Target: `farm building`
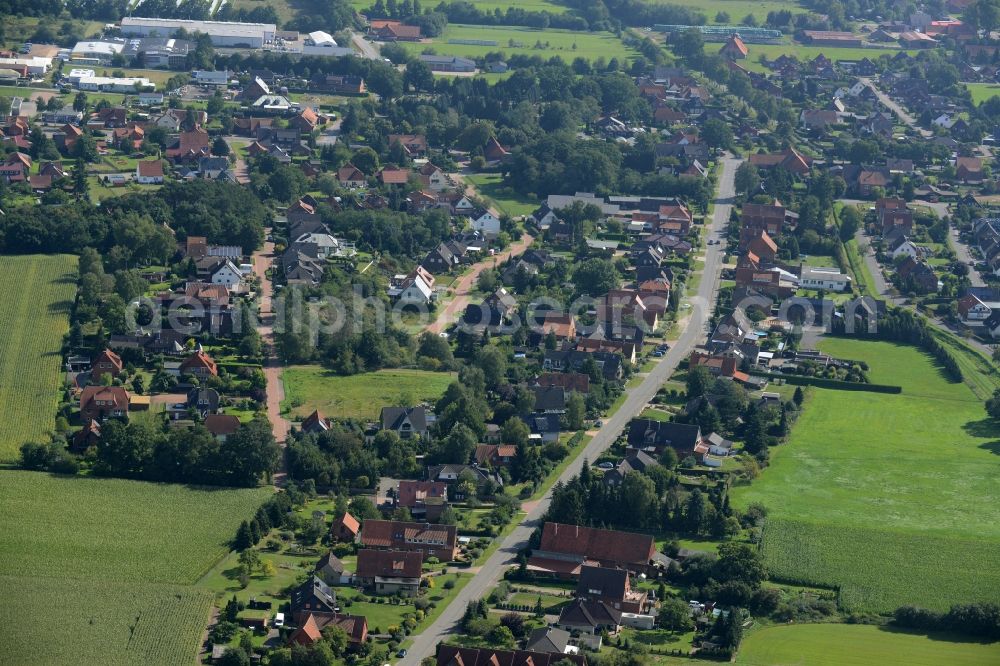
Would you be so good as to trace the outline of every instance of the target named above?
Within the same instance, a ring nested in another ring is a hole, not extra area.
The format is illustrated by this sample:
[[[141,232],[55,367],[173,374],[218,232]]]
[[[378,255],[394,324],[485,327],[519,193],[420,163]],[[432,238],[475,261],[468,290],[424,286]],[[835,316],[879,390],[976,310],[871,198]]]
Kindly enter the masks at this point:
[[[476,68],[476,64],[473,60],[456,56],[424,55],[418,56],[432,71],[455,72],[474,72]]]

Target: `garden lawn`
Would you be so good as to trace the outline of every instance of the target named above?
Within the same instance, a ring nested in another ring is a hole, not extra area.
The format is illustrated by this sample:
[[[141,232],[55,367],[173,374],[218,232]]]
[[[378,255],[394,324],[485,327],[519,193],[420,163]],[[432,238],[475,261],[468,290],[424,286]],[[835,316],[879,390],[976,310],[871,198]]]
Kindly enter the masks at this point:
[[[0,462],[16,460],[20,445],[29,441],[46,441],[54,427],[62,376],[61,352],[62,340],[68,329],[68,319],[76,291],[76,257],[68,255],[25,255],[0,257],[0,346],[0,402],[6,410],[0,424]]]
[[[123,480],[52,476],[37,472],[2,471],[0,479],[0,598],[5,599],[0,615],[6,638],[0,642],[0,664],[68,663],[83,664],[190,664],[208,618],[211,594],[189,586],[227,552],[228,544],[242,520],[250,518],[272,489],[200,489]]]
[[[637,52],[625,46],[621,40],[610,32],[582,32],[552,29],[543,30],[511,26],[488,26],[449,24],[439,37],[421,42],[399,42],[402,46],[412,53],[420,54],[430,49],[440,55],[450,55],[471,58],[484,57],[487,53],[500,52],[507,56],[518,54],[531,56],[536,55],[544,59],[557,56],[568,63],[579,57],[589,60],[618,58],[619,63],[637,57]],[[496,41],[496,45],[458,44],[448,44],[452,39]]]
[[[523,196],[514,191],[509,187],[504,185],[500,174],[493,173],[468,174],[463,178],[471,183],[482,196],[491,200],[501,212],[513,217],[530,215],[541,203],[537,200]]]
[[[293,417],[304,417],[318,409],[325,418],[342,418],[375,419],[383,406],[416,404],[422,401],[435,402],[455,378],[455,374],[405,369],[389,370],[346,376],[339,375],[319,366],[293,366],[285,369],[283,376],[286,398],[282,405],[283,410],[290,411]]]
[[[926,355],[911,347],[853,340],[826,340],[820,348],[834,355],[870,363],[872,382],[899,384],[904,388],[901,395],[814,389],[786,444],[772,449],[771,464],[751,486],[734,489],[733,499],[739,507],[761,501],[770,511],[763,546],[765,558],[776,579],[842,588],[841,604],[850,610],[891,611],[907,602],[942,610],[952,603],[995,599],[1000,585],[1000,510],[996,503],[1000,465],[1000,430],[986,415],[981,402],[965,384],[950,383]]]
[[[870,625],[814,624],[771,626],[752,633],[744,639],[736,660],[737,664],[748,666],[778,666],[807,663],[811,666],[865,666],[869,664],[919,666],[936,666],[943,663],[952,666],[976,666],[1000,662],[1000,643],[984,644],[965,640],[961,637],[944,634],[923,635],[887,629]]]

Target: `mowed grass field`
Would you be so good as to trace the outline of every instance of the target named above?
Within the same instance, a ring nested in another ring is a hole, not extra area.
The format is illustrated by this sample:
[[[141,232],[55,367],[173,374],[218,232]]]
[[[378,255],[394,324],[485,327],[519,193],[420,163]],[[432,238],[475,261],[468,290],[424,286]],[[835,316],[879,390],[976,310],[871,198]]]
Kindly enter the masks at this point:
[[[208,616],[212,593],[191,586],[229,550],[227,545],[242,520],[250,518],[272,489],[202,489],[119,480],[58,477],[34,472],[2,471],[0,479],[0,583],[0,621],[5,639],[0,641],[0,664],[178,664],[192,662]]]
[[[324,417],[338,419],[354,418],[361,419],[376,419],[382,407],[436,401],[455,378],[455,374],[404,369],[389,370],[346,376],[339,375],[319,366],[293,366],[285,369],[283,376],[286,398],[282,407],[290,411],[293,417],[304,417],[318,409]]]
[[[944,634],[923,635],[886,629],[870,625],[816,624],[800,624],[769,627],[752,633],[744,639],[735,663],[747,666],[783,666],[798,665],[821,666],[867,666],[874,663],[883,666],[979,666],[1000,663],[1000,643],[984,644],[965,640],[961,637]]]
[[[411,53],[420,54],[430,49],[440,55],[451,55],[472,58],[482,57],[491,52],[501,52],[507,55],[519,54],[531,56],[536,55],[545,59],[556,56],[569,63],[578,57],[590,60],[618,58],[620,62],[634,58],[638,53],[633,49],[627,48],[621,40],[610,32],[582,32],[552,29],[541,30],[522,27],[449,24],[439,37],[421,42],[399,42]],[[496,41],[496,46],[461,44],[448,44],[451,39]]]
[[[761,55],[765,55],[768,60],[773,60],[784,54],[797,57],[801,61],[811,60],[821,54],[833,61],[844,60],[860,60],[866,57],[874,60],[885,54],[892,56],[896,55],[902,49],[880,48],[846,48],[823,46],[813,46],[794,43],[784,44],[747,44],[749,52],[747,59],[739,62],[750,70],[759,71],[768,71],[758,60]],[[713,43],[706,45],[706,52],[715,47]],[[908,50],[908,54],[915,55],[918,51]]]
[[[1000,84],[992,83],[962,83],[970,92],[973,103],[977,106],[995,96],[1000,96]]]
[[[1000,509],[993,500],[1000,491],[1000,428],[987,418],[981,402],[966,384],[949,382],[926,355],[915,349],[888,343],[851,340],[827,340],[820,348],[837,356],[869,362],[872,382],[903,385],[902,395],[812,389],[812,395],[786,444],[772,449],[771,464],[751,486],[736,489],[734,499],[740,507],[758,501],[771,509],[762,549],[775,578],[841,587],[841,603],[850,610],[890,611],[909,602],[942,610],[952,603],[996,599],[1000,584]]]
[[[68,320],[76,289],[76,257],[68,255],[26,255],[0,257],[0,332],[0,402],[5,408],[4,418],[0,422],[0,463],[17,459],[20,445],[28,441],[46,441],[53,428],[61,383],[61,349],[63,337],[68,330]]]

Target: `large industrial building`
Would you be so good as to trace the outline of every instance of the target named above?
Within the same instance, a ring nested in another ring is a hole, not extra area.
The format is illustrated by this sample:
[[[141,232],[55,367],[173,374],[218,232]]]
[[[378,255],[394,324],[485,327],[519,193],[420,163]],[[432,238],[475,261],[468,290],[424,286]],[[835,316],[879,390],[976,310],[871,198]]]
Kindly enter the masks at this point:
[[[121,21],[121,30],[124,35],[146,37],[151,36],[170,37],[178,30],[183,29],[189,33],[198,32],[206,34],[210,37],[213,45],[223,47],[238,47],[261,48],[275,39],[276,24],[224,22],[134,17],[124,17]]]

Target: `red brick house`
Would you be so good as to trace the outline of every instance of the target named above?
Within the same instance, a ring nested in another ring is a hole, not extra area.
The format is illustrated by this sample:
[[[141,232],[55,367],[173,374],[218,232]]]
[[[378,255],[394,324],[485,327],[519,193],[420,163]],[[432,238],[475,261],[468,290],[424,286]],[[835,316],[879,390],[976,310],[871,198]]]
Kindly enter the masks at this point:
[[[348,512],[345,512],[339,519],[335,520],[331,526],[331,534],[335,540],[346,542],[353,542],[357,537],[360,531],[361,526],[359,521]]]
[[[187,374],[191,374],[200,379],[218,375],[217,364],[209,355],[202,351],[197,351],[182,362],[179,369],[181,375]]]
[[[113,378],[117,377],[122,371],[123,367],[123,363],[120,357],[113,351],[106,349],[97,356],[92,363],[91,372],[91,381],[96,384],[99,384],[103,375],[108,374]]]
[[[129,393],[122,387],[89,386],[84,388],[80,400],[80,407],[81,417],[84,421],[97,420],[103,420],[110,417],[115,418],[127,417],[129,409]]]
[[[458,554],[457,537],[457,528],[453,525],[433,525],[428,523],[376,520],[366,520],[362,527],[361,542],[365,547],[413,551],[420,551],[427,557],[436,557],[443,562],[453,561]]]
[[[414,518],[432,521],[436,521],[448,505],[447,494],[448,485],[444,482],[426,481],[400,480],[396,502],[397,506],[406,507]]]
[[[422,573],[423,553],[414,551],[401,551],[362,549],[357,552],[357,564],[355,578],[363,585],[372,589],[377,594],[402,594],[410,596],[416,595],[419,590]]]

